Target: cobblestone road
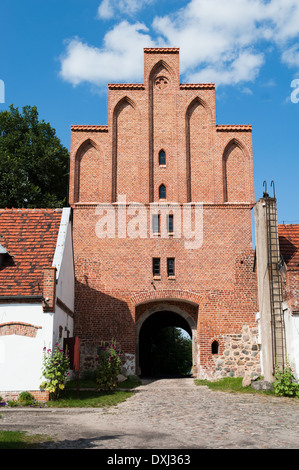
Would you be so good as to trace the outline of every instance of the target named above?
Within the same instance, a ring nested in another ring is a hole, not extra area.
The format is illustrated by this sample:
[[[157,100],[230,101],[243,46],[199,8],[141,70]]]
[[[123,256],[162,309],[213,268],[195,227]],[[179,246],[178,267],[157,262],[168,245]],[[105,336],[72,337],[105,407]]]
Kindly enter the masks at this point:
[[[100,409],[28,409],[8,408],[1,410],[0,429],[23,430],[33,434],[37,433],[46,434],[52,437],[53,441],[45,445],[44,448],[95,449],[299,449],[299,400],[258,395],[244,394],[232,394],[212,391],[205,387],[195,386],[193,379],[183,379],[164,379],[148,382],[137,388],[135,394],[124,403],[106,410]]]

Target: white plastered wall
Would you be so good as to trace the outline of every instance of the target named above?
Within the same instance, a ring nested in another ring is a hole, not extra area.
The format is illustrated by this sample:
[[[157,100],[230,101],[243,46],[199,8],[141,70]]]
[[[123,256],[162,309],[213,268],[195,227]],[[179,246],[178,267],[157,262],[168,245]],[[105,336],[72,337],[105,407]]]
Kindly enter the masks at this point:
[[[290,364],[294,369],[297,380],[299,379],[299,314],[292,314],[288,308],[286,301],[283,305],[284,316],[285,328],[286,341],[287,353],[287,359]]]
[[[16,334],[0,336],[0,392],[23,391],[39,390],[42,378],[43,347],[52,350],[59,335],[59,327],[61,326],[63,331],[62,338],[67,336],[67,332],[73,337],[73,318],[57,305],[55,307],[55,312],[43,312],[42,303],[23,303],[14,303],[0,304],[0,324],[11,323],[24,323],[38,327],[35,337],[16,335]],[[56,248],[52,265],[57,268],[56,285],[56,295],[73,313],[74,309],[74,271],[72,242],[71,215],[70,208],[63,209],[63,210]]]
[[[52,348],[53,313],[44,313],[41,304],[21,304],[4,304],[0,305],[0,324],[12,322],[16,322],[25,323],[39,327],[36,331],[36,337],[13,335],[0,336],[0,391],[13,391],[38,390],[41,383],[41,376],[43,353],[43,347]]]
[[[73,247],[72,240],[71,209],[65,207],[63,210],[57,244],[52,265],[56,267],[56,298],[60,299],[73,313],[74,309],[75,286],[74,273]],[[69,336],[73,336],[73,317],[69,315],[56,304],[53,328],[53,343],[54,345],[59,335],[59,327],[63,327],[63,333],[62,338],[67,337],[67,333],[69,332]]]

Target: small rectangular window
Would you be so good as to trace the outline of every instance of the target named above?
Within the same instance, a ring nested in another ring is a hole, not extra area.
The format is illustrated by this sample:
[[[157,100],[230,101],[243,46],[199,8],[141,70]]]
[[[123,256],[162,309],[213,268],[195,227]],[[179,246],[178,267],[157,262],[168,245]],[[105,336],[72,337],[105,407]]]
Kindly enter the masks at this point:
[[[175,258],[167,258],[167,273],[168,277],[173,276],[175,276]]]
[[[153,276],[160,276],[160,258],[153,258]]]
[[[173,214],[169,214],[167,217],[167,227],[168,233],[173,233],[173,227],[174,229],[173,220]]]
[[[160,215],[158,214],[154,214],[152,220],[153,230],[153,234],[157,234],[160,233]]]

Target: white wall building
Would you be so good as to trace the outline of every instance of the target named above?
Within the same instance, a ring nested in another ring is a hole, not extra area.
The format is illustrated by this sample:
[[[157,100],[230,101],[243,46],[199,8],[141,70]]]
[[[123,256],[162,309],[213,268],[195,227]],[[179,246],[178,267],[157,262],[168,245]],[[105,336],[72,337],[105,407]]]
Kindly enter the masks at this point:
[[[286,343],[286,359],[290,365],[294,368],[295,376],[299,381],[299,224],[279,224],[278,231],[280,247],[280,251],[285,264],[282,276],[282,280],[284,296],[283,309]]]
[[[282,370],[289,364],[293,369],[295,378],[299,380],[299,224],[277,224],[277,213],[276,200],[265,193],[263,198],[259,199],[254,207],[255,221],[256,247],[256,259],[259,300],[259,311],[257,317],[260,338],[262,373],[266,380],[271,382],[275,380],[275,371],[277,367]]]
[[[0,241],[2,249],[0,254],[0,395],[4,399],[14,398],[22,391],[29,391],[39,400],[47,399],[47,393],[40,391],[43,348],[52,349],[58,337],[62,343],[64,338],[73,336],[74,287],[74,273],[72,240],[71,209],[66,208],[62,210],[38,209],[10,209],[0,210]]]

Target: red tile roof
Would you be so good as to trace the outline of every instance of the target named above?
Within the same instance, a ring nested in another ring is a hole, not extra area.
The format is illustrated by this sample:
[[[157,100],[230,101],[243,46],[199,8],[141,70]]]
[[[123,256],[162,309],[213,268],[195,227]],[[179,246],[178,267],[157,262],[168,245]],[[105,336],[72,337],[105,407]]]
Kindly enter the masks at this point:
[[[299,224],[283,224],[278,226],[278,231],[280,248],[281,254],[283,258],[289,269],[294,269],[299,270]]]
[[[55,250],[62,212],[62,209],[2,209],[0,212],[0,242],[2,246],[6,248],[10,256],[5,255],[3,263],[0,267],[0,296],[15,296],[19,295],[23,296],[42,295],[42,272],[43,268],[52,266],[53,258]]]
[[[144,84],[138,83],[109,83],[108,86],[109,89],[130,89],[137,90],[139,89],[144,90],[145,88]]]
[[[163,48],[144,48],[144,52],[147,53],[179,53],[180,48],[165,48],[161,47]]]
[[[71,125],[71,131],[89,131],[108,132],[108,126],[100,125]]]
[[[213,83],[199,83],[195,84],[187,83],[181,83],[180,85],[180,89],[186,90],[191,89],[215,89],[215,84]]]
[[[244,125],[216,125],[216,131],[234,132],[239,131],[247,131],[251,132],[252,130],[252,125],[247,124]]]

